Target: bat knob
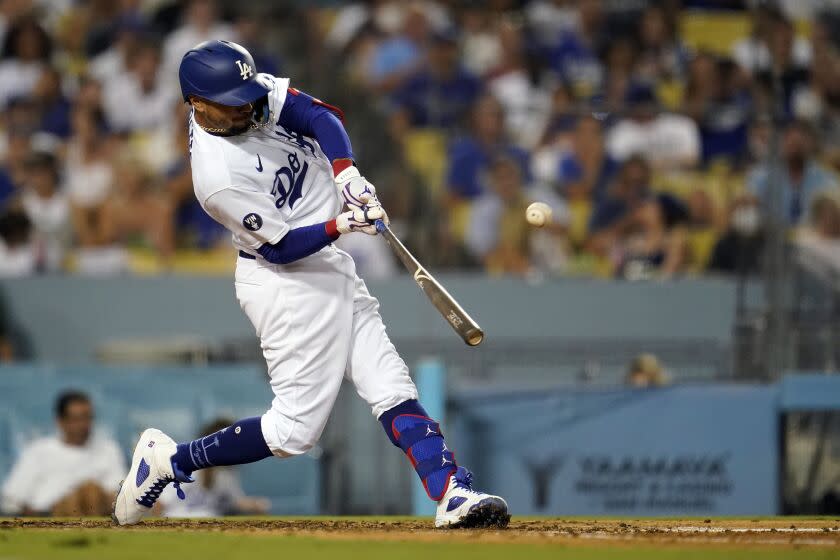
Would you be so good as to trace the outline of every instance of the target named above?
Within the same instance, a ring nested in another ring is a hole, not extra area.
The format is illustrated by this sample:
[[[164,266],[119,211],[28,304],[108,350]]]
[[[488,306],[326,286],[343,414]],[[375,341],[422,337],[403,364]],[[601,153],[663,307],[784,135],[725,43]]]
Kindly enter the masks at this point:
[[[483,341],[484,337],[484,332],[479,328],[469,332],[468,331],[465,341],[469,346],[478,346]]]
[[[378,232],[380,233],[384,232],[387,228],[385,224],[382,219],[379,219],[375,221],[375,226]]]

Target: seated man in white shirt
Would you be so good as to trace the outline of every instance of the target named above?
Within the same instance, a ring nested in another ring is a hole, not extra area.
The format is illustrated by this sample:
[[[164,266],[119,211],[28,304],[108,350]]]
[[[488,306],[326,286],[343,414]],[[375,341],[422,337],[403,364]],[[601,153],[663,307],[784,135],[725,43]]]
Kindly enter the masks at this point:
[[[125,470],[124,458],[117,444],[112,440],[92,434],[94,415],[92,403],[86,394],[76,391],[67,391],[58,396],[55,409],[58,434],[33,441],[22,452],[0,491],[2,510],[6,513],[18,515],[45,515],[68,516],[106,515],[110,511],[112,501]]]

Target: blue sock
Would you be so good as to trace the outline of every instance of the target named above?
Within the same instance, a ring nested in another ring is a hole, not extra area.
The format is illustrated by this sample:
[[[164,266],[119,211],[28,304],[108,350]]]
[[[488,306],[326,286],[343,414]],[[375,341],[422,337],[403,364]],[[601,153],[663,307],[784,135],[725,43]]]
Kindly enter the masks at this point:
[[[447,490],[450,477],[457,469],[453,453],[447,448],[439,425],[430,418],[418,401],[412,399],[402,403],[382,414],[379,419],[392,443],[403,450],[409,458],[431,499],[439,501]]]
[[[253,417],[241,420],[228,427],[207,436],[185,443],[178,444],[176,453],[172,457],[172,463],[187,475],[196,470],[217,466],[224,466],[250,463],[272,456],[262,434],[260,417]]]

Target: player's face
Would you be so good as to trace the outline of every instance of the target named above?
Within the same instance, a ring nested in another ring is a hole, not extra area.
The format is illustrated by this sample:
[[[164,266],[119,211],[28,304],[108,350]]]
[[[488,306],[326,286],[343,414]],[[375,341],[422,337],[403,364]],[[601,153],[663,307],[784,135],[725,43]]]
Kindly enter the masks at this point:
[[[220,129],[225,131],[230,134],[239,134],[249,129],[251,124],[251,118],[255,105],[251,103],[235,107],[225,106],[205,100],[194,99],[193,103],[196,113],[196,117],[200,124],[207,128]]]

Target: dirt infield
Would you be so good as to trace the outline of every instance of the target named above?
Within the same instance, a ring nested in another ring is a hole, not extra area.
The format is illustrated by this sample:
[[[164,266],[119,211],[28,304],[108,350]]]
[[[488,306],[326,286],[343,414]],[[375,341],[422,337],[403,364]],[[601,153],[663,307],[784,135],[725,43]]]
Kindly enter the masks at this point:
[[[166,520],[154,519],[133,527],[115,528],[105,519],[68,519],[56,520],[28,518],[24,519],[0,519],[0,531],[14,529],[83,531],[87,529],[112,529],[116,531],[137,532],[150,531],[198,532],[310,536],[329,539],[372,540],[475,542],[613,545],[627,544],[668,545],[682,546],[714,544],[744,546],[840,548],[840,519],[823,518],[819,519],[787,518],[763,519],[610,520],[598,519],[514,519],[506,530],[434,530],[429,519],[347,518]]]

